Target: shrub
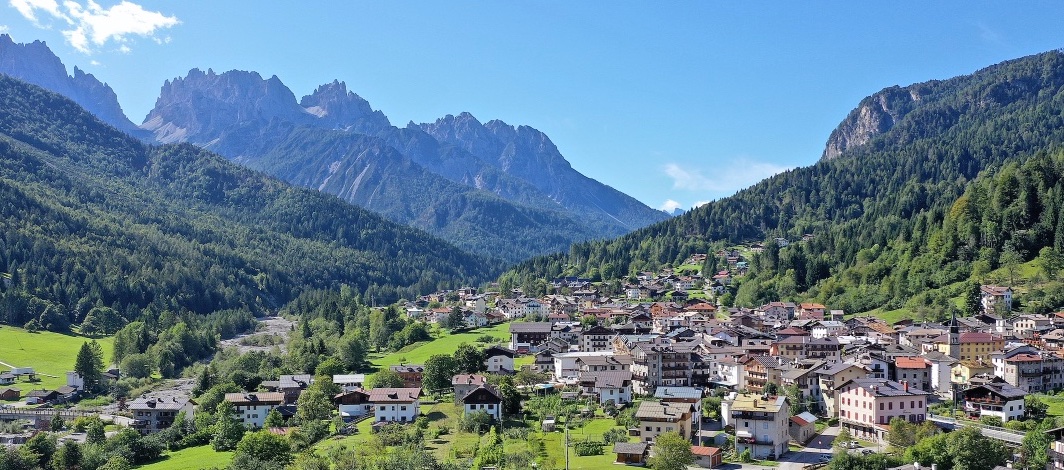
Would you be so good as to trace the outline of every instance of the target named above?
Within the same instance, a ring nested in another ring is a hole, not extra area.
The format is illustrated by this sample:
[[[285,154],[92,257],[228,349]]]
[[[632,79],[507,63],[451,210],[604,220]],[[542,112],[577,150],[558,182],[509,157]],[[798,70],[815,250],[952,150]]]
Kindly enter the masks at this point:
[[[619,442],[627,442],[629,437],[627,432],[625,429],[617,428],[613,428],[606,431],[603,435],[603,441],[607,444],[613,444]]]
[[[585,441],[577,442],[574,446],[577,455],[581,456],[603,455],[603,442],[587,440]]]

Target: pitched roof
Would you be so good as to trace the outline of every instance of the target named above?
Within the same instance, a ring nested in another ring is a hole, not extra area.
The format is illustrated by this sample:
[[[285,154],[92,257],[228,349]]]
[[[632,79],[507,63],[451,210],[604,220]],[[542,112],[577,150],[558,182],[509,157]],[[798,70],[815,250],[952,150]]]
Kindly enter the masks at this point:
[[[619,442],[614,444],[613,452],[620,454],[637,454],[642,455],[647,451],[648,444],[644,442],[631,443],[623,442]]]
[[[663,402],[646,400],[641,403],[634,416],[637,419],[646,419],[671,420],[675,421],[681,419],[685,413],[689,413],[692,409],[693,404],[677,402]]]
[[[930,395],[930,393],[914,387],[907,387],[901,383],[881,378],[857,378],[840,385],[839,389],[843,388],[847,385],[852,385],[865,390],[874,396],[881,397],[914,396],[923,395]]]
[[[691,451],[693,455],[700,456],[711,456],[722,452],[720,448],[715,447],[703,446],[691,446]]]
[[[452,385],[482,385],[486,383],[486,377],[482,375],[474,374],[458,374],[452,377]]]
[[[509,329],[510,333],[549,333],[551,330],[552,324],[548,322],[511,322]]]
[[[284,402],[284,394],[280,392],[238,392],[236,393],[226,393],[224,399],[228,402],[239,405],[280,404]]]
[[[735,397],[730,408],[733,411],[752,411],[776,413],[784,409],[787,398],[784,396],[770,396],[767,401],[759,395],[741,394]]]
[[[150,409],[172,411],[180,410],[190,401],[189,397],[178,397],[176,396],[167,398],[142,396],[128,403],[128,408],[132,410],[141,410]]]
[[[306,388],[313,380],[313,376],[309,374],[298,374],[296,375],[281,375],[279,379],[279,388]]]
[[[369,401],[373,403],[408,403],[416,401],[421,395],[421,388],[377,388],[369,391]]]
[[[900,368],[911,369],[923,369],[929,367],[922,357],[898,357],[895,359],[896,367]]]
[[[655,392],[655,398],[662,399],[701,399],[703,395],[702,389],[694,387],[687,387],[677,386],[673,387],[667,386],[659,386]]]

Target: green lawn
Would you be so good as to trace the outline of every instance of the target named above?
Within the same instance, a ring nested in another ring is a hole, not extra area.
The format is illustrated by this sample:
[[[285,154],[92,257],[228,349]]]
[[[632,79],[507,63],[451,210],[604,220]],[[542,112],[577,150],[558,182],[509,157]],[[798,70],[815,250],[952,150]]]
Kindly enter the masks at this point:
[[[201,446],[188,448],[166,454],[162,459],[153,463],[139,466],[134,468],[146,470],[168,470],[191,469],[200,469],[216,467],[221,468],[228,466],[233,456],[232,452],[215,452],[210,445]]]
[[[508,323],[502,323],[489,328],[483,328],[469,332],[454,334],[442,332],[441,336],[429,342],[420,343],[400,351],[380,356],[371,356],[370,360],[375,369],[403,363],[411,364],[423,364],[431,356],[437,354],[452,354],[462,342],[476,344],[477,338],[489,334],[502,343],[508,343],[510,338]]]
[[[1058,396],[1052,396],[1039,394],[1035,396],[1048,406],[1047,411],[1047,416],[1064,416],[1064,395]]]
[[[23,329],[4,325],[0,327],[0,361],[16,367],[32,367],[37,373],[50,375],[40,375],[40,383],[19,382],[15,386],[21,389],[24,395],[33,389],[45,388],[52,389],[66,384],[65,372],[73,370],[76,357],[80,348],[89,338],[74,335],[49,332],[31,333]],[[105,364],[110,361],[112,351],[113,337],[96,339],[103,349]],[[7,367],[0,366],[0,370],[7,371]]]
[[[569,431],[570,446],[569,451],[569,463],[571,469],[594,469],[611,468],[616,457],[612,452],[612,446],[603,446],[603,455],[591,456],[577,456],[572,444],[588,439],[601,441],[602,434],[607,430],[616,426],[613,418],[601,418],[588,421],[584,426]],[[560,429],[551,433],[544,433],[544,442],[548,458],[554,462],[556,468],[565,468],[565,458],[564,431]]]

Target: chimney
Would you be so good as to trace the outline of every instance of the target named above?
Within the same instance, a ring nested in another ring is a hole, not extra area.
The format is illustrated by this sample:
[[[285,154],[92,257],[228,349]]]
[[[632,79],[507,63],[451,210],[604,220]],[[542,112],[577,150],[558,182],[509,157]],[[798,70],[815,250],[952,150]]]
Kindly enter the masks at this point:
[[[921,470],[921,467],[919,463],[918,462],[914,462],[913,465],[914,470]]]

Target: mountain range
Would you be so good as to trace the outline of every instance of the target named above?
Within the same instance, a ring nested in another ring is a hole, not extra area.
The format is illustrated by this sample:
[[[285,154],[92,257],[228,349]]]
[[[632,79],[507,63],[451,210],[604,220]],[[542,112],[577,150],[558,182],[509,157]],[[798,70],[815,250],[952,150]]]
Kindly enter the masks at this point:
[[[333,194],[344,200],[379,213],[392,220],[426,230],[470,251],[512,262],[535,255],[567,250],[573,242],[614,237],[668,218],[665,214],[574,170],[546,134],[527,126],[513,126],[497,120],[482,123],[468,113],[445,116],[432,123],[393,126],[385,115],[338,81],[327,83],[300,99],[275,76],[264,78],[255,72],[233,71],[222,73],[192,69],[186,76],[165,82],[155,105],[140,127],[132,124],[123,113],[111,88],[75,67],[73,77],[44,43],[15,44],[8,35],[0,35],[0,71],[68,96],[107,123],[151,143],[191,143],[294,184]]]

